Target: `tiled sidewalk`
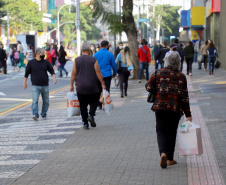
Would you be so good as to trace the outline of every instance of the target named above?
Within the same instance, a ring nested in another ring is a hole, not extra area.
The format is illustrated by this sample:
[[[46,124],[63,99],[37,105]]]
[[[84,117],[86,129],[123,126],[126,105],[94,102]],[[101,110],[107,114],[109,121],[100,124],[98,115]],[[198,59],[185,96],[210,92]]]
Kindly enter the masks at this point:
[[[218,185],[223,184],[224,172],[219,164],[219,149],[212,145],[213,141],[212,132],[222,132],[209,127],[206,123],[209,119],[200,102],[209,102],[211,97],[201,94],[198,89],[198,85],[203,83],[199,75],[188,78],[192,113],[194,121],[201,126],[204,149],[204,155],[198,156],[180,157],[176,147],[175,158],[178,162],[176,166],[171,166],[166,169],[162,170],[159,165],[159,159],[155,128],[155,118],[154,114],[150,109],[151,104],[146,103],[146,98],[147,94],[144,89],[144,80],[140,85],[136,81],[132,81],[129,88],[128,97],[123,99],[119,98],[118,89],[112,88],[112,95],[115,107],[111,115],[108,117],[104,111],[99,112],[96,119],[98,124],[97,127],[88,131],[80,129],[73,134],[62,144],[45,158],[13,183],[17,185],[36,184],[50,184],[69,185],[67,184],[78,185],[82,184],[90,185],[109,184],[114,185],[118,184],[122,185],[127,184],[168,185],[172,184],[185,185],[214,184]],[[212,79],[208,77],[209,80],[214,80]]]

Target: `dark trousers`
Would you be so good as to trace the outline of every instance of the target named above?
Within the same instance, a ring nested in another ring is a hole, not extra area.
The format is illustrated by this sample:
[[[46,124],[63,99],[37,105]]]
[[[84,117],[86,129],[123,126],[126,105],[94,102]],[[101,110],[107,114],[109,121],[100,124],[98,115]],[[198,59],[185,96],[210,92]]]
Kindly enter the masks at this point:
[[[214,73],[215,64],[216,58],[217,57],[208,57],[209,67],[209,72],[212,73],[210,72]]]
[[[7,68],[6,61],[0,61],[0,69],[3,68],[4,68],[4,74],[7,74]]]
[[[183,70],[183,65],[184,59],[181,58],[181,73]]]
[[[169,111],[157,111],[155,112],[156,118],[156,124],[157,140],[159,149],[160,157],[162,153],[165,153],[167,155],[167,159],[169,160],[173,160],[176,141],[177,130],[180,118],[180,116],[178,113]]]
[[[87,108],[89,104],[90,106],[89,115],[91,116],[95,116],[96,110],[98,105],[99,99],[99,93],[95,94],[85,95],[86,94],[81,94],[77,93],[78,99],[80,103],[80,107],[82,119],[84,124],[88,124],[87,117],[88,119],[88,112]]]
[[[187,68],[187,75],[189,75],[189,73],[192,73],[192,68],[193,58],[186,58]]]
[[[52,66],[56,65],[56,59],[58,58],[54,57],[52,59]]]
[[[203,57],[204,65],[204,69],[206,70],[207,69],[208,57],[207,55],[203,55],[204,59]]]
[[[130,73],[129,72],[127,68],[128,67],[122,67],[120,72],[118,72],[120,86],[120,90],[123,91],[123,85],[124,83],[125,92],[127,92],[128,84],[128,78]]]
[[[67,73],[67,71],[64,67],[66,63],[61,63],[60,68],[59,66],[60,71],[60,75],[62,75],[62,71],[66,71],[64,72]]]

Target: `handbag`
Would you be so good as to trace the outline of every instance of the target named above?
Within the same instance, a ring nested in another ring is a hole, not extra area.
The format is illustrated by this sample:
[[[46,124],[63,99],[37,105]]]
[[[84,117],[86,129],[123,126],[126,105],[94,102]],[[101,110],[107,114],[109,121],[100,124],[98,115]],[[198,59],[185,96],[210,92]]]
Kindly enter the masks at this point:
[[[215,69],[219,69],[221,65],[221,63],[218,59],[215,65]]]
[[[203,59],[204,59],[202,52],[199,52],[197,57],[197,61],[200,63],[203,63]]]
[[[156,91],[157,91],[155,87],[153,90],[153,91],[148,94],[147,101],[149,103],[154,103],[155,99]],[[157,76],[157,69],[155,72],[155,76]]]
[[[117,66],[117,73],[121,72],[121,68],[122,70],[121,65],[122,61],[118,61]]]

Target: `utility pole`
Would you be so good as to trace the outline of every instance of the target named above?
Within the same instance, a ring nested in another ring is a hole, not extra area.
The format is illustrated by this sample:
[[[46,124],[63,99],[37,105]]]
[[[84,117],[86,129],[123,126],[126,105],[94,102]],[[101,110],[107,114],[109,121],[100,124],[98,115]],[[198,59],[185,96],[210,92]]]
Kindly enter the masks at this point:
[[[144,27],[145,25],[143,21],[143,40],[145,35],[144,34]],[[144,18],[144,0],[143,1],[143,20]]]
[[[152,38],[153,44],[154,46],[155,36],[155,29],[154,31],[155,23],[155,0],[153,0],[153,13],[152,17],[153,15],[152,26]]]
[[[8,8],[9,0],[7,0],[7,51],[9,54],[9,41],[10,43],[9,36],[9,15]]]
[[[114,34],[114,52],[116,49],[116,34]],[[114,0],[114,14],[116,14],[116,0]]]
[[[119,10],[120,20],[121,22],[121,0],[119,0]],[[119,35],[119,41],[121,42],[122,41],[121,38],[121,32]]]
[[[149,19],[149,0],[147,0],[147,19]],[[149,23],[147,22],[148,23],[147,26],[147,41],[149,44]]]
[[[80,56],[81,54],[81,42],[80,27],[80,0],[77,0],[76,12],[77,18],[77,23],[76,27],[77,33],[77,56]]]

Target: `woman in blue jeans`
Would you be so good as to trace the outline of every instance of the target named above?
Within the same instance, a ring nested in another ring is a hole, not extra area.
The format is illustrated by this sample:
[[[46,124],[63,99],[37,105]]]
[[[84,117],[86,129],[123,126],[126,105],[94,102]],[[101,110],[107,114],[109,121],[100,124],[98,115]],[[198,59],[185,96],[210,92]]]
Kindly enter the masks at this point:
[[[212,41],[210,41],[207,49],[208,57],[209,69],[209,73],[210,75],[214,75],[214,70],[216,58],[218,59],[218,54],[217,50],[214,45]]]
[[[61,44],[59,54],[59,61],[61,65],[59,66],[60,72],[60,76],[58,77],[62,77],[63,75],[62,76],[62,71],[65,71],[66,75],[67,76],[68,76],[68,72],[67,71],[64,67],[66,63],[66,58],[65,58],[67,54],[66,53],[63,46]]]

